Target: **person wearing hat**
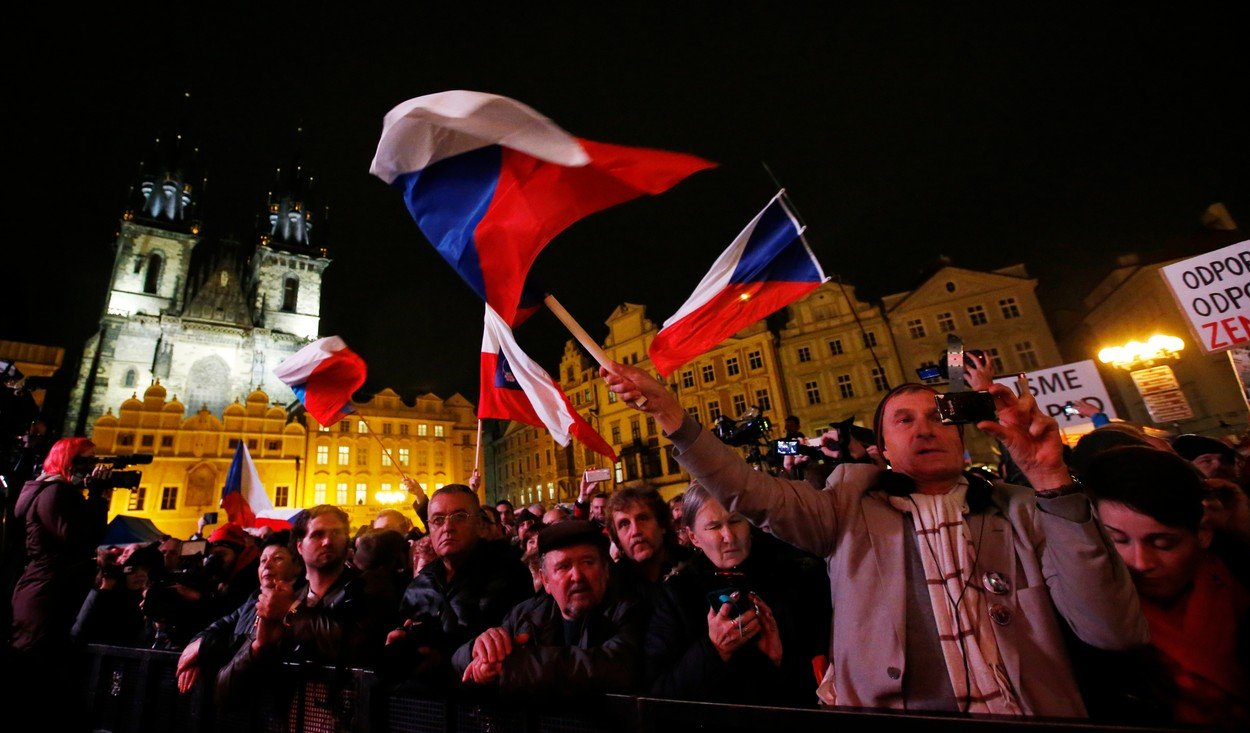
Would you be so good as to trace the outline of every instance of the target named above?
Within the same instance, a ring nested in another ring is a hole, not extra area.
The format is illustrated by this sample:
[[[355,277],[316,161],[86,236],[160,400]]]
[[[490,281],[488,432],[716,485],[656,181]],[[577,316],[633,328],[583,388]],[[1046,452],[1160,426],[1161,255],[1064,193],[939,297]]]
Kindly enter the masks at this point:
[[[1212,437],[1193,434],[1183,434],[1173,440],[1172,446],[1180,456],[1194,465],[1205,477],[1235,481],[1237,477],[1236,466],[1238,456],[1232,446],[1225,442]]]
[[[891,464],[889,471],[875,464],[842,464],[833,471],[823,489],[759,472],[690,417],[668,388],[637,367],[612,363],[599,372],[619,399],[652,416],[673,442],[678,463],[729,512],[737,512],[783,541],[825,558],[834,608],[829,667],[820,695],[825,703],[845,706],[1065,717],[1088,717],[1067,650],[1066,629],[1097,649],[1119,650],[1146,645],[1149,634],[1129,572],[1108,542],[1089,501],[1069,476],[1056,420],[1042,413],[1033,397],[997,384],[990,386],[997,418],[975,425],[1004,443],[1033,488],[1007,485],[964,473],[964,446],[959,427],[941,422],[932,387],[907,383],[887,393],[878,406],[874,426],[881,455]]]
[[[567,520],[543,529],[538,540],[542,579],[547,592],[516,605],[499,626],[487,630],[458,650],[452,660],[464,683],[493,687],[506,694],[560,696],[580,696],[589,693],[626,693],[635,689],[640,672],[642,640],[646,629],[646,607],[618,595],[610,584],[607,540],[600,529],[588,520]]]

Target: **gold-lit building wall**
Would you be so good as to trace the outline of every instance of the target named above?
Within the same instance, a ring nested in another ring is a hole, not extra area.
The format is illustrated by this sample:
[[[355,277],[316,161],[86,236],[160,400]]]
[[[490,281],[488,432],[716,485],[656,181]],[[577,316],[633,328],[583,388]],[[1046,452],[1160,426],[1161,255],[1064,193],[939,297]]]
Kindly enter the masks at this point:
[[[446,400],[431,394],[420,396],[410,405],[389,388],[365,402],[352,402],[356,413],[325,429],[306,413],[302,421],[290,421],[284,408],[271,404],[268,395],[258,390],[228,406],[220,418],[203,409],[188,417],[176,396],[166,401],[166,389],[157,382],[142,397],[126,400],[115,415],[110,410],[95,422],[93,436],[99,455],[152,453],[152,464],[132,467],[142,474],[139,490],[115,492],[109,513],[144,517],[169,534],[185,537],[193,533],[202,514],[218,510],[224,482],[239,441],[245,441],[274,508],[307,508],[323,502],[339,505],[349,514],[353,527],[368,524],[383,507],[399,509],[417,521],[401,483],[402,474],[410,475],[431,492],[448,483],[467,483],[473,467],[476,430],[474,406],[458,394]],[[379,433],[370,436],[359,417]],[[219,524],[228,519],[219,511]],[[378,441],[390,451],[385,456]]]
[[[1192,419],[1166,424],[1154,423],[1128,371],[1099,363],[1100,372],[1113,397],[1119,397],[1120,418],[1177,433],[1196,433],[1224,435],[1246,429],[1247,407],[1227,353],[1205,354],[1197,342],[1158,270],[1174,260],[1142,265],[1134,254],[1121,257],[1119,264],[1083,301],[1084,313],[1080,325],[1064,338],[1064,345],[1069,359],[1097,359],[1098,350],[1136,340],[1142,342],[1157,334],[1180,337],[1185,345],[1178,358],[1162,362],[1171,367],[1194,415]]]
[[[305,452],[306,433],[302,425],[288,421],[284,408],[270,405],[269,396],[254,390],[244,401],[229,405],[220,419],[203,409],[187,417],[185,407],[175,396],[168,400],[165,388],[157,382],[146,390],[141,400],[134,396],[121,404],[116,415],[110,410],[96,420],[92,436],[98,455],[153,454],[152,464],[128,468],[142,473],[138,489],[114,491],[109,518],[122,514],[150,519],[160,530],[181,538],[191,536],[204,512],[217,512],[224,483],[239,441],[245,441],[257,468],[258,474],[275,507],[295,507],[301,459]],[[218,523],[227,521],[223,511]]]
[[[473,469],[476,435],[474,406],[458,394],[444,400],[430,393],[419,397],[410,406],[392,389],[384,389],[366,402],[352,402],[354,412],[331,426],[320,426],[311,415],[304,414],[309,436],[305,458],[306,469],[298,506],[313,506],[323,503],[335,504],[348,512],[355,527],[370,522],[382,508],[398,509],[417,521],[401,482],[405,474],[420,483],[428,494],[449,483],[467,483]]]
[[[905,381],[890,335],[890,330],[879,309],[858,299],[852,286],[829,281],[790,307],[790,318],[782,331],[778,349],[781,370],[784,375],[790,413],[799,418],[801,430],[811,438],[830,424],[852,418],[856,424],[871,427],[876,404],[889,388]]]

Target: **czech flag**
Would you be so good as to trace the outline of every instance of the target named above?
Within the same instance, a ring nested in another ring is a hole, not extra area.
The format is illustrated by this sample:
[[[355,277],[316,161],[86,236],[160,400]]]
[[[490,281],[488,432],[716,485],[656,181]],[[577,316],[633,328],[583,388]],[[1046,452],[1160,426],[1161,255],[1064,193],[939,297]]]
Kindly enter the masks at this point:
[[[280,363],[274,370],[274,374],[292,390],[300,401],[321,425],[331,426],[351,411],[351,395],[365,382],[367,370],[364,360],[349,349],[341,338],[332,336],[314,341]]]
[[[480,399],[478,417],[511,420],[548,429],[557,443],[566,446],[571,436],[598,453],[616,461],[616,454],[601,436],[575,411],[559,385],[536,363],[523,353],[514,340],[511,328],[487,304],[481,358]]]
[[[491,94],[459,90],[423,96],[402,103],[388,113],[370,172],[402,192],[409,211],[426,238],[477,294],[513,327],[527,314],[519,305],[529,271],[537,256],[553,237],[581,218],[644,194],[660,194],[691,174],[715,165],[691,155],[593,142],[574,137],[531,108],[515,100]]]
[[[716,261],[684,305],[666,322],[649,347],[649,356],[659,372],[665,376],[744,328],[810,293],[827,279],[813,254],[801,237],[804,229],[784,202],[782,189],[746,227]]]
[[[244,440],[239,440],[238,445],[223,488],[220,507],[227,512],[228,520],[243,527],[257,526],[257,513],[275,509],[266,492]]]

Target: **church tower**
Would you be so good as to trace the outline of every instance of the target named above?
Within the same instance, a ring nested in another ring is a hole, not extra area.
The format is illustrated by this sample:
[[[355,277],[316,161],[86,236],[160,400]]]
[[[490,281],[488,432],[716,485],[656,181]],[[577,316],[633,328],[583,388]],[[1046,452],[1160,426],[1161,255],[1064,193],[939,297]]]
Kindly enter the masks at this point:
[[[297,161],[285,170],[278,169],[274,189],[269,194],[258,245],[252,263],[252,280],[255,291],[253,305],[259,326],[311,339],[317,339],[319,332],[321,289],[323,273],[330,262],[313,229],[317,223],[307,203],[314,179],[305,174]]]
[[[86,342],[78,378],[71,393],[65,425],[66,434],[81,434],[93,419],[115,403],[116,394],[144,389],[154,377],[154,359],[133,338],[123,335],[128,319],[138,317],[147,322],[158,322],[164,314],[177,314],[182,308],[193,252],[200,239],[200,225],[196,217],[197,187],[194,181],[198,150],[183,141],[181,134],[156,140],[148,159],[142,162],[137,188],[132,188],[114,245],[114,262],[99,331]]]

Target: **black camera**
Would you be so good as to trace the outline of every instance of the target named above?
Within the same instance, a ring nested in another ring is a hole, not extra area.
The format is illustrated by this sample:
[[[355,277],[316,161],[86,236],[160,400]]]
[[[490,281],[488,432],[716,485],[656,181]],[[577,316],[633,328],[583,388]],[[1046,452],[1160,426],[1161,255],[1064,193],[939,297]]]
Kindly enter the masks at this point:
[[[918,376],[922,381],[941,380],[949,380],[949,367],[948,352],[943,352],[940,356],[936,365],[921,367],[916,370]],[[964,352],[965,360],[970,356],[975,357],[979,362],[983,362],[988,359],[985,351],[973,349],[969,349]]]
[[[732,446],[739,446],[758,445],[760,441],[766,439],[771,430],[771,423],[767,417],[761,414],[757,408],[752,408],[737,421],[723,415],[716,420],[711,432],[723,442]]]
[[[140,471],[131,471],[115,470],[135,465],[147,465],[152,463],[153,458],[152,454],[132,454],[128,455],[95,457],[79,457],[74,460],[75,466],[88,476],[97,464],[109,465],[114,469],[107,479],[91,479],[91,488],[99,490],[108,489],[133,489],[139,487],[142,475]]]
[[[989,392],[981,391],[963,391],[935,395],[935,400],[941,421],[945,424],[974,424],[978,422],[997,420],[997,414],[993,398]]]

